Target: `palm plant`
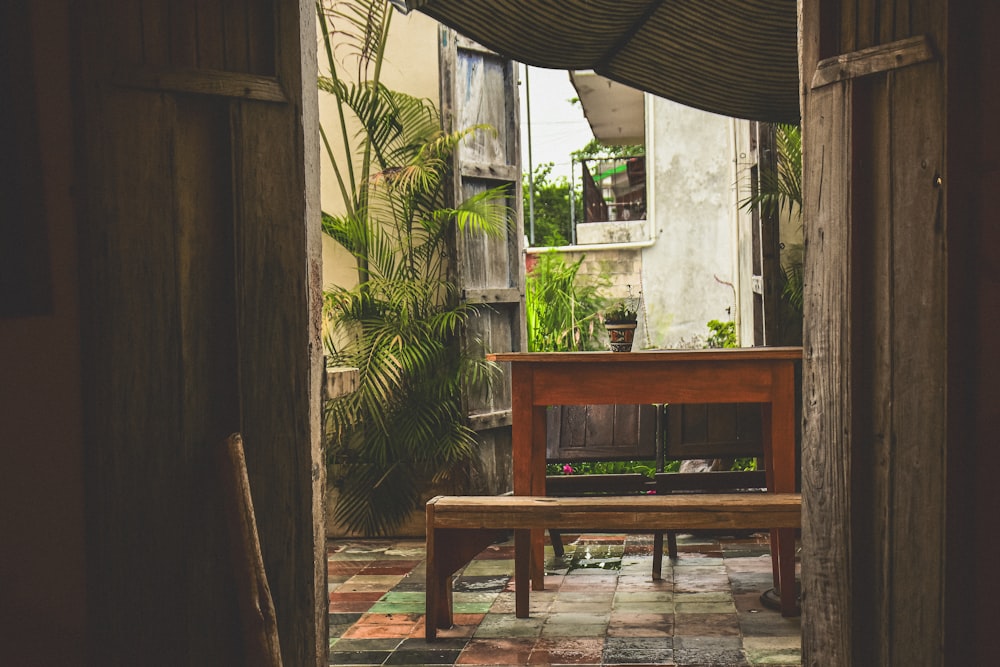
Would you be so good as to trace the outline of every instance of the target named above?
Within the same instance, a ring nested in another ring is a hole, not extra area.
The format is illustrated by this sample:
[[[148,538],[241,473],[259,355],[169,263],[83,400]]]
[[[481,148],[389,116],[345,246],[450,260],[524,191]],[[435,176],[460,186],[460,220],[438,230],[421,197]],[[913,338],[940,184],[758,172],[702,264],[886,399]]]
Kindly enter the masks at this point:
[[[482,127],[445,133],[433,103],[385,88],[378,80],[392,11],[384,0],[354,0],[329,6],[317,5],[331,76],[319,78],[320,90],[332,95],[338,109],[344,154],[338,156],[324,131],[322,138],[346,205],[340,215],[323,214],[323,230],[356,257],[359,283],[353,287],[332,287],[324,294],[325,344],[333,364],[357,367],[361,373],[358,390],[328,404],[325,413],[331,483],[339,490],[334,519],[348,529],[370,535],[391,533],[419,504],[427,486],[458,473],[474,459],[476,438],[465,422],[460,395],[463,386],[487,381],[494,367],[461,345],[463,326],[475,312],[474,307],[460,301],[460,288],[448,278],[449,247],[456,228],[471,233],[496,233],[503,229],[508,217],[503,188],[488,190],[449,208],[445,199],[452,154],[464,138]],[[335,34],[339,45],[351,46],[358,60],[357,81],[350,82],[338,77],[332,45]]]
[[[598,311],[603,303],[598,291],[600,285],[585,283],[579,280],[578,273],[584,257],[568,265],[557,251],[551,250],[539,255],[537,263],[526,277],[526,321],[529,351],[569,351],[599,349],[600,345],[599,336],[600,332]]]
[[[759,207],[763,212],[779,214],[785,211],[792,219],[800,219],[802,208],[802,152],[801,127],[789,124],[775,124],[775,146],[777,154],[776,170],[761,173],[759,185],[755,193],[741,202],[741,207],[749,209]],[[784,275],[783,295],[801,317],[803,306],[803,281],[802,246],[788,248],[782,268]]]

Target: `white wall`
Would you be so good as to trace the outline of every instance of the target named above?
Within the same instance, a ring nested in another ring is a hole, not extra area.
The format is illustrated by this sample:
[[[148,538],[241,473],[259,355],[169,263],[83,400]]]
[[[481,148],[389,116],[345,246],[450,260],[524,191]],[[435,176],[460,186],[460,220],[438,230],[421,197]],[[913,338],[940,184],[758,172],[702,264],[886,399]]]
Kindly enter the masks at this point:
[[[709,332],[707,322],[712,319],[731,320],[736,318],[736,257],[734,235],[736,196],[733,164],[735,153],[732,119],[686,107],[663,99],[647,96],[646,119],[648,192],[651,227],[656,243],[643,250],[642,279],[649,344],[655,348],[701,347]]]

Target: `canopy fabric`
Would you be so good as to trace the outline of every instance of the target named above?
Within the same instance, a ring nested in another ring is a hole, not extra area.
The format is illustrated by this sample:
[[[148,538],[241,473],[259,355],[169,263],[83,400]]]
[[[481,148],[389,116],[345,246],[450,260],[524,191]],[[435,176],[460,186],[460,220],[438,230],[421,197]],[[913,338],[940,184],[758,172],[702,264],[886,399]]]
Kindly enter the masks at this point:
[[[483,45],[519,62],[538,67],[572,70],[592,70],[608,78],[685,105],[733,117],[773,122],[799,122],[796,0],[393,0],[394,4],[421,11]]]

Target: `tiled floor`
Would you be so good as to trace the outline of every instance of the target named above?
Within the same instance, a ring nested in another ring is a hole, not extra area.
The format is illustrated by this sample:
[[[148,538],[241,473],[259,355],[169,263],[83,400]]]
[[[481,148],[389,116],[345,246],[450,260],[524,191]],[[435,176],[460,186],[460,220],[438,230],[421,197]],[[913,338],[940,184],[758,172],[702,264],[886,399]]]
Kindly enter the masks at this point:
[[[340,665],[778,665],[800,665],[800,619],[783,617],[760,603],[760,594],[771,587],[771,562],[765,535],[718,539],[680,536],[678,560],[664,559],[662,581],[651,580],[651,540],[650,536],[586,535],[567,538],[566,556],[557,560],[547,548],[546,590],[531,593],[531,618],[517,619],[514,614],[512,541],[489,547],[461,573],[454,587],[455,627],[440,631],[437,642],[424,641],[424,545],[422,541],[339,541],[328,544],[330,607],[330,663]]]

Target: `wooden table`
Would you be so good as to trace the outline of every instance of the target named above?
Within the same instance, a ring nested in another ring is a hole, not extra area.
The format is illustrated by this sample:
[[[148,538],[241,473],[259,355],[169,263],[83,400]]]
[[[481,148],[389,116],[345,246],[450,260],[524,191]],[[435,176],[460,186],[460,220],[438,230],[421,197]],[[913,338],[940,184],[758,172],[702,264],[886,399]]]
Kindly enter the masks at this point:
[[[546,407],[552,405],[699,403],[761,403],[765,469],[769,492],[794,492],[796,476],[794,365],[802,358],[801,348],[769,348],[649,351],[624,353],[596,352],[554,353],[499,353],[486,356],[493,361],[511,363],[512,393],[513,490],[516,495],[545,496],[546,446]],[[523,583],[529,579],[534,590],[544,588],[543,535],[541,531],[515,530],[516,616],[527,618],[529,598]],[[775,588],[780,592],[782,615],[797,614],[794,560],[794,529],[771,529],[771,550]]]

